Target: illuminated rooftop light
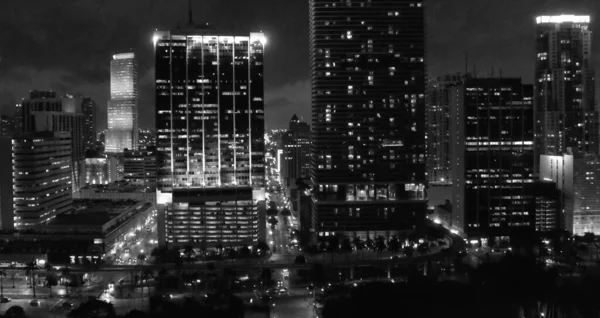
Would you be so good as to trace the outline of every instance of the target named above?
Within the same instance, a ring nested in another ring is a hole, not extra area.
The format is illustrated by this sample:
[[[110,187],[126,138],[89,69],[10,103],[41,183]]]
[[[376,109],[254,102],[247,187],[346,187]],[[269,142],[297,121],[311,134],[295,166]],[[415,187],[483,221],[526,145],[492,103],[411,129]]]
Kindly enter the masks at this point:
[[[153,44],[156,45],[157,41],[158,43],[159,37],[158,35],[154,35],[153,38]]]
[[[590,23],[590,16],[586,15],[587,16],[565,15],[560,15],[556,16],[540,16],[536,18],[536,20],[537,24],[550,23],[565,23],[569,22],[574,23]]]
[[[124,59],[130,59],[135,58],[135,54],[133,53],[121,53],[123,54],[119,54],[113,55],[113,59],[115,60]]]

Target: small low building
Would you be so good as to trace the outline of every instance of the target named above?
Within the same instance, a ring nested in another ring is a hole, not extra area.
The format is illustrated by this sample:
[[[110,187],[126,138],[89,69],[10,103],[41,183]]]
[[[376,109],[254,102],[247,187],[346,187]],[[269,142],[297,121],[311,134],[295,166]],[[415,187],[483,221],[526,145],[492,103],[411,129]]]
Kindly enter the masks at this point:
[[[151,203],[131,200],[74,200],[74,212],[61,214],[42,227],[10,234],[0,234],[0,260],[2,254],[17,253],[43,253],[48,255],[48,260],[54,264],[63,264],[69,262],[81,263],[84,257],[95,263],[119,243],[124,240],[126,235],[143,230],[150,221],[155,210]]]

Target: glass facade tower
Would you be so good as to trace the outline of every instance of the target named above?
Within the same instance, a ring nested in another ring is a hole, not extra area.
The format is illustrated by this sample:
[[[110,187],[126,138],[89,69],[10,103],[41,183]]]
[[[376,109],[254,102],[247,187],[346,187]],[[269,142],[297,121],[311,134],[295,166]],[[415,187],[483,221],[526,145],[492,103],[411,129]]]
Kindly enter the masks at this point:
[[[106,135],[105,149],[107,153],[123,153],[124,149],[137,149],[138,143],[138,82],[138,67],[136,58],[134,53],[115,54],[110,64],[111,82],[111,98],[108,103],[107,113],[108,125],[108,129]]]
[[[261,33],[253,33],[243,36],[231,36],[219,35],[210,29],[194,28],[189,30],[163,31],[154,34],[155,53],[157,160],[157,173],[159,214],[164,213],[164,241],[171,244],[186,243],[197,243],[209,246],[251,244],[259,239],[264,216],[260,211],[264,204],[264,124],[263,51],[266,37]]]
[[[310,40],[313,126],[312,153],[313,213],[315,213],[317,231],[320,236],[336,235],[359,236],[392,235],[394,231],[413,230],[423,218],[426,209],[425,196],[425,74],[425,29],[423,5],[421,1],[407,0],[385,0],[332,2],[327,0],[310,0]]]

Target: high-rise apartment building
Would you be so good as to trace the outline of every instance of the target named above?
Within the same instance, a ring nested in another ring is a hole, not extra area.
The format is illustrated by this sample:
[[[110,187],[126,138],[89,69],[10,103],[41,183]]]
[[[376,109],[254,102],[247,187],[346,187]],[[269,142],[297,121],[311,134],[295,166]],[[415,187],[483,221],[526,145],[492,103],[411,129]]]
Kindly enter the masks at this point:
[[[452,225],[472,236],[505,236],[519,230],[533,230],[535,226],[535,197],[531,186],[534,182],[533,163],[534,159],[533,138],[533,86],[522,84],[519,78],[471,78],[451,88],[450,93],[450,121],[452,181]]]
[[[358,236],[391,235],[400,230],[411,230],[423,219],[426,208],[425,193],[425,155],[426,151],[425,132],[425,32],[423,2],[419,1],[399,0],[393,1],[377,0],[361,2],[335,2],[324,0],[310,0],[310,39],[313,131],[312,156],[313,209],[319,236],[336,234]]]
[[[108,127],[106,134],[105,151],[108,153],[123,153],[124,149],[137,149],[138,143],[138,64],[134,53],[114,54],[110,64],[111,98],[108,103],[107,111]]]
[[[85,152],[86,148],[85,131],[85,120],[82,106],[81,99],[70,95],[57,96],[56,92],[50,91],[37,91],[35,90],[30,92],[30,97],[22,101],[21,107],[23,124],[22,126],[25,133],[50,131],[53,132],[68,132],[71,134],[72,178],[72,188],[75,193],[85,182]]]
[[[557,16],[540,16],[536,18],[537,30],[536,44],[535,93],[536,172],[542,177],[543,170],[540,160],[549,160],[572,155],[572,182],[567,188],[574,191],[565,193],[563,223],[566,230],[579,234],[589,230],[600,234],[600,202],[596,202],[593,198],[599,190],[595,189],[594,175],[597,168],[596,159],[599,149],[599,117],[595,101],[594,68],[592,54],[592,32],[589,28],[591,16],[559,15]]]
[[[451,154],[449,121],[450,115],[450,91],[452,86],[462,83],[469,75],[456,74],[438,77],[436,80],[430,82],[428,90],[426,103],[427,107],[427,174],[429,183],[451,183],[451,172],[450,162]]]
[[[221,35],[210,28],[191,27],[187,29],[156,32],[154,36],[155,52],[157,162],[159,226],[159,240],[161,244],[202,244],[208,246],[238,246],[242,244],[251,244],[264,236],[265,217],[264,210],[265,165],[264,160],[264,115],[263,54],[265,38],[261,32],[238,36]]]
[[[47,223],[59,214],[67,212],[72,208],[71,171],[71,139],[69,133],[48,131],[28,133],[14,138],[12,142],[14,219],[14,228],[19,229],[31,228]]]
[[[5,168],[4,170],[0,175],[0,229],[5,230],[10,230],[14,229],[13,197],[13,174],[9,168]],[[12,156],[12,140],[10,136],[0,136],[0,167],[13,167]]]
[[[289,123],[289,130],[284,134],[282,139],[283,157],[283,165],[281,173],[281,178],[287,187],[289,187],[299,179],[308,181],[310,178],[310,137],[310,125],[301,121],[294,114]]]
[[[91,149],[95,148],[96,140],[97,140],[96,133],[96,104],[92,98],[88,97],[84,97],[82,100],[82,107],[84,115],[84,120],[85,124],[84,135],[86,149]]]
[[[536,155],[536,163],[539,162],[539,155],[563,155],[569,148],[577,158],[586,153],[598,154],[598,112],[595,106],[594,93],[594,70],[592,60],[592,32],[589,28],[590,16],[559,15],[559,16],[541,16],[536,19],[537,24],[535,77]]]

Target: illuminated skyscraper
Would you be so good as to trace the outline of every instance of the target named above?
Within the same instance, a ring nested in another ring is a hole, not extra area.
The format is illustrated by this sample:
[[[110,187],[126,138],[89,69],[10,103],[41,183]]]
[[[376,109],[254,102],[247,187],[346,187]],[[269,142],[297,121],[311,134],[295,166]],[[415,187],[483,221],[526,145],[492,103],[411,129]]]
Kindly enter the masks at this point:
[[[563,155],[570,148],[576,157],[580,157],[587,153],[598,154],[598,112],[595,106],[594,95],[594,72],[592,60],[592,33],[589,29],[590,16],[578,16],[562,15],[560,16],[543,16],[537,17],[537,32],[536,47],[537,55],[535,73],[536,81],[535,85],[536,135],[536,163],[539,162],[539,155]]]
[[[376,236],[391,236],[399,231],[412,230],[423,220],[426,208],[425,193],[425,73],[425,20],[422,0],[385,0],[332,2],[328,0],[310,0],[310,39],[313,125],[312,156],[313,210],[316,217],[316,227],[319,235]]]
[[[573,165],[572,183],[565,187],[571,191],[565,192],[563,223],[566,230],[582,235],[586,230],[600,234],[600,200],[593,199],[600,194],[600,188],[593,183],[599,162],[597,158],[599,150],[599,114],[595,102],[594,68],[592,54],[592,32],[589,28],[591,16],[560,15],[558,16],[540,16],[536,18],[537,25],[535,82],[535,129],[536,171],[542,179],[543,170],[540,161],[540,156],[546,160],[571,156]],[[557,178],[553,175],[552,180],[558,183]]]
[[[261,32],[240,36],[230,36],[220,35],[212,30],[192,27],[192,29],[156,32],[154,36],[156,65],[156,111],[159,225],[166,232],[159,232],[161,243],[178,244],[195,243],[213,246],[220,244],[224,246],[255,243],[263,234],[264,218],[264,150],[263,53],[265,38]]]
[[[137,149],[138,143],[138,82],[138,65],[134,53],[115,54],[110,64],[111,80],[111,98],[108,104],[107,112],[108,128],[106,136],[105,151],[108,153],[123,153],[124,149]]]

